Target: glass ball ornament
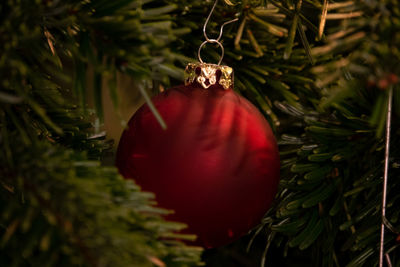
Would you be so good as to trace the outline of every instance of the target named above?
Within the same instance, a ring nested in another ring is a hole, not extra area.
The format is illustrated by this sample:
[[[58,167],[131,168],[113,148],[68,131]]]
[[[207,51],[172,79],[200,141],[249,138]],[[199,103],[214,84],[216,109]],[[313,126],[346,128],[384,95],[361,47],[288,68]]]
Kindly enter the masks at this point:
[[[167,125],[166,129],[162,128],[146,103],[132,117],[122,135],[117,152],[116,164],[121,174],[126,178],[135,180],[143,189],[154,193],[159,206],[175,212],[166,216],[169,220],[182,222],[188,225],[186,233],[196,234],[198,238],[195,244],[208,248],[221,246],[236,240],[258,224],[269,208],[277,191],[279,180],[280,165],[278,148],[272,131],[267,121],[255,106],[233,90],[233,70],[229,67],[203,63],[187,65],[185,76],[185,85],[174,87],[166,90],[153,98],[153,103]]]

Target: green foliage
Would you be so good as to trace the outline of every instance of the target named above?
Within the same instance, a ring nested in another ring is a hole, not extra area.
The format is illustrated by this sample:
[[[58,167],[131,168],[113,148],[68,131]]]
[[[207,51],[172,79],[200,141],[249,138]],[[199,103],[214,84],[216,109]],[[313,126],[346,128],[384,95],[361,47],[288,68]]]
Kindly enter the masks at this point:
[[[395,95],[398,94],[398,78],[400,74],[398,64],[400,57],[398,48],[400,43],[398,37],[400,13],[396,1],[340,2],[329,4],[325,0],[322,7],[315,4],[314,8],[321,11],[320,25],[325,25],[326,40],[322,43],[316,43],[311,52],[317,63],[310,71],[316,78],[314,85],[319,88],[320,95],[310,105],[302,100],[300,107],[289,103],[280,103],[277,107],[284,113],[297,118],[297,124],[289,128],[291,135],[283,135],[281,141],[283,178],[281,183],[282,187],[276,206],[266,217],[264,227],[270,236],[280,233],[275,239],[280,246],[286,249],[292,247],[312,253],[315,266],[376,266],[378,261],[381,214],[382,185],[384,150],[384,141],[382,137],[386,119],[388,90],[393,89]],[[398,228],[398,192],[400,185],[396,178],[399,174],[397,161],[399,157],[399,138],[397,112],[392,121],[391,155],[387,217],[391,224]],[[399,245],[396,241],[397,230],[392,232],[387,229],[385,247],[392,259],[393,266],[398,264]],[[400,103],[395,98],[394,105],[396,111]]]
[[[400,28],[400,10],[396,1],[387,1],[383,3],[373,1],[363,4],[348,4],[339,16],[356,17],[345,24],[344,22],[332,28],[328,45],[318,48],[314,52],[319,55],[328,49],[344,56],[338,57],[314,69],[313,72],[318,75],[317,85],[330,89],[325,92],[326,98],[319,104],[323,108],[330,106],[341,105],[343,101],[360,100],[370,97],[375,98],[373,102],[374,107],[370,119],[370,124],[377,129],[377,136],[381,137],[384,129],[385,115],[387,111],[387,90],[395,87],[394,94],[398,95],[399,68],[400,52],[399,48],[400,38],[399,32]],[[398,116],[398,108],[400,104],[396,95],[394,104]]]
[[[158,66],[169,60],[164,57],[169,50],[164,46],[175,38],[168,13],[176,7],[172,5],[160,5],[143,8],[142,1],[8,1],[0,3],[1,22],[0,27],[0,78],[1,82],[0,95],[1,106],[0,113],[0,266],[193,266],[199,264],[201,249],[187,246],[179,240],[193,238],[176,233],[185,225],[165,221],[162,216],[167,211],[155,208],[152,194],[141,192],[133,182],[122,179],[114,167],[103,166],[100,160],[111,146],[105,140],[104,134],[95,134],[86,106],[87,84],[85,79],[89,76],[89,65],[93,70],[95,107],[101,117],[101,81],[104,76],[112,77],[122,69],[140,81],[157,79]],[[80,100],[80,105],[75,104],[76,99]]]
[[[172,232],[182,229],[182,225],[164,222],[161,217],[166,211],[152,207],[152,196],[147,193],[142,193],[133,182],[124,180],[113,167],[102,167],[99,162],[89,160],[85,154],[54,145],[44,140],[36,140],[28,149],[13,133],[9,138],[12,148],[13,168],[6,164],[6,151],[2,150],[0,157],[1,161],[1,221],[0,232],[2,237],[0,259],[3,266],[152,266],[158,260],[170,266],[193,266],[198,260],[199,249],[186,247],[175,239],[179,237]]]
[[[114,168],[102,166],[101,160],[109,147],[102,134],[95,134],[89,118],[102,116],[102,81],[108,81],[113,104],[118,107],[117,73],[129,75],[141,89],[152,86],[153,92],[181,81],[183,75],[182,68],[189,61],[195,61],[202,38],[202,25],[212,5],[209,1],[146,0],[88,1],[28,1],[8,0],[0,4],[0,103],[0,152],[0,203],[0,263],[17,266],[33,265],[68,266],[74,265],[151,266],[191,266],[199,263],[199,250],[182,244],[173,233],[182,225],[163,221],[160,216],[164,211],[154,208],[150,195],[141,192],[133,183],[122,180]],[[399,227],[399,182],[395,178],[399,175],[400,137],[398,118],[400,114],[399,72],[400,52],[400,10],[395,0],[343,1],[311,0],[227,1],[220,1],[207,29],[210,36],[218,36],[219,25],[238,16],[239,21],[226,27],[222,38],[225,49],[224,63],[235,69],[235,87],[261,109],[280,137],[282,172],[281,186],[276,202],[255,232],[256,238],[265,237],[265,249],[261,261],[268,266],[271,250],[275,253],[278,249],[294,263],[299,255],[306,266],[376,266],[378,253],[384,146],[383,137],[388,91],[394,89],[394,107],[387,217],[393,231],[387,231],[385,247],[390,253],[394,266],[400,262],[397,236]],[[206,46],[203,58],[209,62],[219,62],[218,47]],[[88,98],[93,100],[96,113],[92,115],[87,108]],[[88,95],[90,79],[93,85],[93,95]]]
[[[361,3],[349,1],[330,3],[326,1],[270,1],[265,7],[251,6],[245,1],[233,8],[221,7],[208,28],[217,31],[222,23],[232,18],[239,9],[240,21],[235,25],[228,25],[223,37],[226,54],[224,62],[235,69],[235,87],[261,108],[279,132],[289,133],[281,136],[280,145],[282,156],[282,180],[276,206],[266,215],[263,225],[255,233],[267,232],[266,252],[270,246],[280,246],[288,257],[298,255],[298,250],[316,266],[372,266],[377,263],[378,253],[383,166],[383,149],[382,130],[385,122],[386,90],[379,90],[379,77],[383,77],[389,85],[399,87],[395,77],[399,77],[398,62],[398,21],[400,17],[395,1]],[[389,180],[388,219],[399,229],[398,214],[396,208],[398,199],[395,193],[400,185],[393,178]],[[187,23],[202,9],[194,4],[183,5],[190,10],[178,17],[177,22],[191,27],[193,33],[201,33],[201,25]],[[187,35],[177,42],[178,49],[186,55],[194,57],[201,40]],[[394,130],[392,138],[392,154],[393,162],[390,177],[397,177],[398,171],[398,131]],[[398,262],[398,246],[395,240],[397,234],[387,232],[386,245],[394,263]],[[211,49],[206,51],[209,63],[218,61],[219,53]],[[393,120],[393,130],[398,128],[396,116]],[[395,110],[399,108],[399,102],[394,102]],[[268,252],[265,261],[268,266]]]

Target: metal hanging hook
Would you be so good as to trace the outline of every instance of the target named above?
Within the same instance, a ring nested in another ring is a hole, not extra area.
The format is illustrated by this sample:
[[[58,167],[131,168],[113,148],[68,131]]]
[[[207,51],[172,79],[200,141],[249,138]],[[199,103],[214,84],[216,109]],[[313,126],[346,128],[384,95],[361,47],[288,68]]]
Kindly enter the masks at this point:
[[[208,42],[212,41],[210,42],[220,41],[221,38],[223,33],[223,29],[225,25],[232,23],[239,20],[236,18],[232,20],[226,22],[221,26],[219,35],[217,39],[210,39],[207,34],[207,28],[206,30],[209,21],[215,9],[217,4],[218,4],[218,0],[216,0],[207,18],[203,27],[203,33],[205,38]]]
[[[223,33],[223,29],[225,25],[238,21],[238,17],[232,20],[226,22],[221,26],[219,35],[217,39],[213,39],[208,37],[207,32],[206,33],[208,23],[213,13],[218,2],[218,0],[216,0],[207,18],[203,27],[203,33],[206,40],[200,46],[198,52],[198,58],[201,63],[203,63],[203,61],[201,57],[201,50],[204,45],[208,43],[216,43],[220,47],[222,51],[220,61],[219,59],[218,65],[220,65],[224,56],[224,48],[220,41],[221,38]]]

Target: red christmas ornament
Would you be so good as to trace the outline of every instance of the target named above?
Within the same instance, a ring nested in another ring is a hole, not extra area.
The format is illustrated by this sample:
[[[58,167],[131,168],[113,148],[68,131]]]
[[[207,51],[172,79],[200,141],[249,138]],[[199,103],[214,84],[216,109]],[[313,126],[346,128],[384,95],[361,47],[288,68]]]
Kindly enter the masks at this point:
[[[131,119],[121,138],[117,153],[116,163],[122,175],[127,178],[132,178],[146,191],[154,192],[159,206],[176,211],[168,219],[188,224],[187,232],[198,235],[197,244],[207,247],[216,247],[229,243],[246,233],[259,222],[270,206],[278,187],[280,166],[277,145],[269,124],[260,112],[247,100],[232,90],[233,77],[232,68],[208,64],[190,64],[187,69],[186,85],[170,88],[152,99],[155,106],[168,126],[164,131],[147,105],[143,105]]]

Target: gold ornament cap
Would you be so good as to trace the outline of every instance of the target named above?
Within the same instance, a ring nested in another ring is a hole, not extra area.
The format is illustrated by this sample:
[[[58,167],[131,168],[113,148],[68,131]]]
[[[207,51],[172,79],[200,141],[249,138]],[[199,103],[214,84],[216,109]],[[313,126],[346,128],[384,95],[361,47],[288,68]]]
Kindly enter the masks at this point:
[[[232,68],[228,66],[219,65],[206,63],[189,63],[186,68],[184,73],[185,85],[188,85],[196,83],[200,84],[204,89],[208,89],[211,86],[217,84],[221,85],[225,90],[232,89],[234,82],[234,73]]]

